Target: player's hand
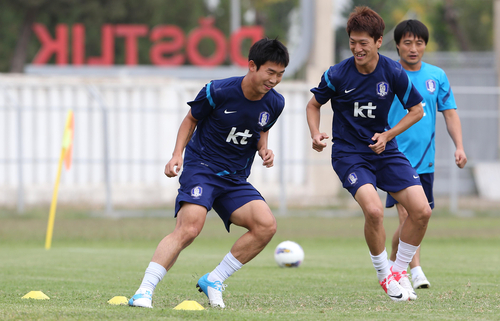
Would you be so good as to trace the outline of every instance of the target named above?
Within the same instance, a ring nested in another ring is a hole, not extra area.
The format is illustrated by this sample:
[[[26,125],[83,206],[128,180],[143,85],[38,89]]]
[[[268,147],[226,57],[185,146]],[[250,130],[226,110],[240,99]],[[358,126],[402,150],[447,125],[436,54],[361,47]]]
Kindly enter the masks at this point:
[[[182,156],[173,156],[170,161],[166,164],[164,172],[166,176],[171,178],[177,176],[180,171],[182,167],[183,161]]]
[[[382,153],[385,149],[387,142],[387,138],[385,134],[386,133],[375,133],[373,137],[371,139],[376,143],[368,146],[377,154],[378,154]]]
[[[312,137],[313,142],[312,143],[312,148],[318,152],[320,152],[327,146],[326,142],[321,142],[324,140],[329,138],[329,136],[325,133],[319,133],[321,134],[317,134]]]
[[[272,150],[268,149],[262,149],[258,151],[259,156],[262,158],[263,162],[263,166],[267,167],[268,168],[272,167],[274,164],[274,154]]]
[[[464,168],[467,162],[467,157],[463,149],[457,149],[454,154],[455,158],[456,165],[460,168]]]

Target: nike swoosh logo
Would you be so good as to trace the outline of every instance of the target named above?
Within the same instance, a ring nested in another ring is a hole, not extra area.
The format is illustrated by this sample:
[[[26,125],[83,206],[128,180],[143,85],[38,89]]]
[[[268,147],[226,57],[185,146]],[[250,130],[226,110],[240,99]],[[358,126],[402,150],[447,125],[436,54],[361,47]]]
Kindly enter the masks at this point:
[[[346,90],[345,91],[346,94],[351,92],[357,88],[352,88],[354,89]]]
[[[414,180],[415,179],[419,178],[419,176],[417,175],[413,175]]]
[[[403,295],[402,292],[400,295],[396,296],[389,295],[390,297],[400,299],[404,296]]]
[[[238,112],[236,111],[228,111],[227,109],[223,112],[226,114],[230,114]]]

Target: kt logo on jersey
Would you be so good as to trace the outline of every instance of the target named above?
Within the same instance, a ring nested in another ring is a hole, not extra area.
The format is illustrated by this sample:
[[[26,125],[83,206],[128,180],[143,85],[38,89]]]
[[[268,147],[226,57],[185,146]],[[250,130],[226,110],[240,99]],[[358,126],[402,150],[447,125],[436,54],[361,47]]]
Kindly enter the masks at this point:
[[[370,102],[366,105],[361,105],[361,107],[359,102],[355,102],[354,105],[354,117],[371,118],[375,118],[375,115],[372,114],[372,110],[373,112],[377,107]],[[366,110],[366,115],[365,113]]]
[[[242,144],[240,145],[245,145],[248,143],[247,138],[249,138],[253,136],[247,128],[244,132],[236,132],[237,127],[232,127],[231,131],[227,137],[225,142],[231,142],[237,145]],[[238,137],[242,137],[238,143]]]

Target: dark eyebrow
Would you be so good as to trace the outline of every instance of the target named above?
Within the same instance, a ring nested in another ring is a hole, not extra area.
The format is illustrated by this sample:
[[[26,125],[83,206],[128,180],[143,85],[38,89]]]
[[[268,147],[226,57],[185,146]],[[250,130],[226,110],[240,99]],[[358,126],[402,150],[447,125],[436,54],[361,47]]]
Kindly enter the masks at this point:
[[[269,71],[277,73],[284,73],[285,71],[285,69],[281,70],[283,71],[278,71],[270,67],[269,68],[268,66],[267,71]]]

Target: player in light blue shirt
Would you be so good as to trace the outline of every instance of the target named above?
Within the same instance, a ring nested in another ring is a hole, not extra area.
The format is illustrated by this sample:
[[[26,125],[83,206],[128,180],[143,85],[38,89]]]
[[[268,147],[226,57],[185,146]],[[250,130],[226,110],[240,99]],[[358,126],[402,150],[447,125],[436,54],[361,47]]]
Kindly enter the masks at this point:
[[[381,44],[385,24],[379,15],[367,7],[356,7],[349,17],[346,28],[353,57],[349,58],[330,68],[323,74],[319,85],[311,90],[314,95],[307,105],[307,119],[311,135],[313,149],[320,152],[327,146],[322,140],[329,138],[327,134],[320,131],[320,108],[329,101],[334,112],[332,128],[332,165],[343,185],[358,202],[365,216],[365,237],[380,285],[391,299],[395,301],[415,300],[417,296],[411,285],[406,271],[424,236],[431,211],[417,173],[403,154],[398,150],[395,138],[423,117],[422,97],[414,87],[400,64],[378,53]],[[409,215],[402,228],[396,261],[392,268],[389,265],[385,244],[385,232],[383,224],[383,205],[377,191],[377,187],[390,193],[408,209]],[[406,115],[396,124],[390,127],[387,120],[392,102],[396,96],[403,104],[401,109]]]
[[[228,232],[231,223],[249,230],[235,242],[230,251],[213,271],[202,276],[195,285],[206,295],[211,306],[224,308],[225,304],[222,298],[226,279],[261,252],[276,233],[276,221],[269,207],[259,192],[247,181],[254,158],[257,153],[266,167],[273,167],[274,154],[268,147],[269,130],[280,116],[285,104],[284,97],[275,91],[274,87],[280,83],[289,61],[287,48],[276,39],[261,39],[250,47],[247,75],[211,81],[200,91],[195,100],[188,102],[190,108],[180,126],[171,160],[165,166],[165,176],[174,177],[184,168],[179,179],[180,185],[175,204],[176,225],[174,231],[161,240],[144,275],[141,285],[129,302],[130,306],[151,308],[153,291],[176,261],[181,251],[191,244],[203,228],[208,210],[213,208],[223,221]]]
[[[462,142],[462,133],[460,120],[456,111],[457,106],[447,77],[444,71],[438,67],[425,63],[422,59],[429,36],[428,28],[418,20],[407,20],[402,22],[395,28],[394,37],[400,58],[400,62],[414,85],[423,97],[424,117],[407,130],[396,137],[399,150],[403,152],[417,172],[427,197],[430,207],[434,209],[433,188],[435,161],[435,135],[436,111],[443,113],[448,131],[456,147],[455,156],[456,165],[460,168],[464,167],[467,161]],[[412,279],[414,288],[429,288],[430,284],[420,266],[420,250],[418,250],[410,264]],[[399,216],[400,224],[392,239],[392,245],[391,260],[395,260],[399,241],[399,235],[401,226],[408,215],[404,207],[388,194],[386,203],[386,207],[391,207],[396,204]],[[389,113],[389,125],[392,126],[398,123],[406,114],[402,108],[399,100],[395,98]]]

